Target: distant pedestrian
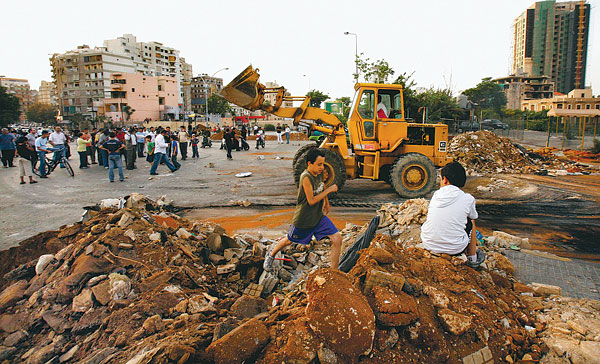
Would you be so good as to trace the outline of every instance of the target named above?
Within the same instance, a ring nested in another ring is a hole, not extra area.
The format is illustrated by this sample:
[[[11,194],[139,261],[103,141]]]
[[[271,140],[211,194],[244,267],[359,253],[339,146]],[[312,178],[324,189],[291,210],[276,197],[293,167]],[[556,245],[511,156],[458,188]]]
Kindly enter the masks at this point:
[[[35,149],[38,156],[39,163],[39,167],[40,178],[47,178],[46,173],[47,175],[46,160],[46,154],[51,152],[47,147],[48,141],[48,137],[49,133],[45,130],[43,130],[40,137],[37,138],[35,144]]]
[[[138,128],[137,132],[135,133],[136,137],[137,148],[138,158],[143,158],[144,156],[144,147],[145,137],[146,135],[145,128]]]
[[[152,164],[152,163],[154,159],[154,148],[155,144],[152,140],[152,138],[149,134],[145,137],[146,143],[146,161]]]
[[[119,174],[119,179],[122,183],[124,180],[123,168],[122,161],[120,151],[126,147],[116,138],[116,133],[112,131],[109,135],[110,139],[103,144],[100,148],[104,150],[108,153],[109,169],[109,181],[114,183],[114,168],[117,167]]]
[[[227,151],[227,157],[228,161],[233,159],[231,153],[233,147],[234,141],[233,131],[232,131],[228,128],[226,128],[224,133],[223,136],[225,142],[225,146]]]
[[[100,148],[104,143],[110,139],[109,134],[110,136],[110,133],[108,129],[104,129],[103,133],[101,133],[98,139],[97,147],[100,153],[100,165],[107,169],[109,168],[108,157],[108,153],[106,149]]]
[[[198,136],[197,138],[195,134],[192,134],[191,144],[192,152],[192,158],[199,158],[198,147],[199,141]]]
[[[181,154],[182,160],[186,160],[187,158],[187,154],[189,135],[184,126],[181,126],[177,138],[178,136],[179,147],[181,150]]]
[[[262,128],[260,127],[257,132],[256,135],[256,149],[259,149],[259,146],[262,146],[263,150],[265,147],[264,132]]]
[[[85,134],[80,132],[77,135],[77,151],[79,155],[80,160],[80,164],[79,168],[81,169],[85,169],[89,168],[87,159],[88,153],[87,147],[92,145],[91,144],[91,140],[87,140],[84,138]]]
[[[290,134],[291,130],[289,126],[286,125],[285,128],[286,140],[286,144],[289,144],[290,140]]]
[[[96,155],[97,151],[96,142],[97,142],[96,135],[98,134],[98,130],[97,128],[93,128],[92,132],[90,135],[91,144],[89,148],[88,148],[91,161],[91,164],[97,164],[96,161]]]
[[[283,144],[282,135],[283,130],[281,124],[278,123],[276,129],[277,139],[277,143],[279,144]]]
[[[0,136],[0,151],[2,155],[1,159],[4,168],[15,167],[13,161],[15,154],[16,147],[15,142],[16,138],[14,134],[9,132],[8,128],[2,128]]]
[[[170,172],[175,172],[177,169],[169,160],[167,157],[167,149],[169,145],[165,140],[167,135],[167,131],[162,129],[161,133],[156,135],[155,140],[154,158],[152,166],[150,171],[150,175],[158,175],[156,171],[160,163],[164,162],[167,167],[172,171]]]
[[[126,133],[124,138],[125,148],[126,162],[126,166],[127,170],[132,170],[136,168],[135,165],[137,145],[136,131],[134,127],[131,127]]]
[[[255,124],[253,128],[253,132],[256,137],[257,134],[259,129],[258,125]]]
[[[31,160],[32,172],[34,171],[34,168],[38,160],[37,154],[35,150],[35,142],[37,138],[37,134],[38,134],[35,128],[31,128],[26,136],[30,149],[32,152],[31,156]],[[41,135],[41,129],[39,134]]]
[[[172,139],[170,143],[171,147],[171,162],[178,170],[181,166],[181,165],[177,160],[177,155],[179,151],[179,143],[177,139],[178,138],[172,138]]]
[[[22,133],[20,137],[17,138],[16,143],[16,148],[17,156],[19,157],[17,162],[19,166],[20,176],[20,184],[26,184],[25,177],[29,177],[29,183],[32,184],[37,183],[33,178],[32,174],[33,166],[31,165],[32,157],[36,154],[30,145],[25,133]]]

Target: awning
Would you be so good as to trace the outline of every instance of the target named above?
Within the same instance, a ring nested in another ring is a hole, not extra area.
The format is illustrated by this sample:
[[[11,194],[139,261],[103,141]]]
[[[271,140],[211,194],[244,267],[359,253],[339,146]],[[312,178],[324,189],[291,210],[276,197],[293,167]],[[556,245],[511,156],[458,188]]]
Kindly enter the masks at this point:
[[[595,117],[600,116],[600,110],[596,109],[552,109],[548,111],[547,116],[560,117]]]

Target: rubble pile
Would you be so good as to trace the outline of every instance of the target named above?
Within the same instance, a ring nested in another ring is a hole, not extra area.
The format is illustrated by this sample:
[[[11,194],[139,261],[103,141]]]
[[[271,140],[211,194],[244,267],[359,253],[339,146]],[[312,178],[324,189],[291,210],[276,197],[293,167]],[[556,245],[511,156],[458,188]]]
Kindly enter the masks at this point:
[[[513,276],[514,268],[502,254],[491,252],[487,266],[478,271],[467,267],[463,258],[433,255],[406,238],[418,230],[428,209],[426,200],[411,200],[399,205],[383,205],[379,233],[368,249],[361,250],[359,260],[348,274],[328,269],[329,249],[327,240],[304,246],[292,245],[277,254],[272,274],[261,270],[265,251],[274,241],[248,235],[228,236],[218,224],[191,222],[159,207],[157,202],[135,193],[126,199],[108,202],[89,211],[79,223],[36,236],[38,249],[27,263],[15,262],[4,276],[0,298],[0,363],[8,363],[208,363],[402,363],[444,362],[483,363],[540,360],[547,349],[538,337],[547,331],[549,319],[541,318],[536,295],[554,292],[546,287],[532,287],[532,295]],[[366,227],[350,225],[343,232],[346,245]],[[48,246],[53,249],[37,254]]]
[[[448,149],[449,155],[462,164],[470,175],[481,175],[489,173],[529,173],[557,175],[571,173],[589,173],[586,167],[570,160],[557,158],[554,154],[549,153],[545,154],[536,153],[513,143],[507,138],[499,136],[489,131],[477,131],[459,134],[450,141]]]
[[[543,297],[531,297],[530,307],[537,312],[537,320],[544,325],[544,329],[541,333],[541,337],[550,350],[541,363],[562,363],[566,364],[585,363],[600,363],[600,302],[592,300],[571,298],[545,294]],[[522,294],[534,294],[526,286]]]

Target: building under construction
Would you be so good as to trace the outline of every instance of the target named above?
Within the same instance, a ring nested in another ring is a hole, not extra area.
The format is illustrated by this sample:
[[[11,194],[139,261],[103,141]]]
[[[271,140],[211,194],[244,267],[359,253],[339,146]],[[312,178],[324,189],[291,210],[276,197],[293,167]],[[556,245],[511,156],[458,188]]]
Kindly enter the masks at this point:
[[[591,6],[582,1],[557,2],[551,0],[537,2],[515,19],[514,26],[514,43],[512,69],[512,74],[518,74],[525,73],[530,76],[549,76],[551,81],[555,84],[554,90],[565,94],[574,89],[585,89],[585,79],[590,15]]]

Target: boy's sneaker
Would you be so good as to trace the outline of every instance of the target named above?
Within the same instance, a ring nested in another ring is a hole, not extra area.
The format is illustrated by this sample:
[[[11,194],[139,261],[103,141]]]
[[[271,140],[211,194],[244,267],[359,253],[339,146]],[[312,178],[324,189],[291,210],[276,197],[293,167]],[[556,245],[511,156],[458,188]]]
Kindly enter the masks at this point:
[[[476,260],[477,261],[473,262],[469,259],[468,258],[466,263],[467,265],[468,266],[472,268],[476,268],[478,267],[485,261],[486,257],[485,253],[482,250],[478,249],[477,248],[476,255]]]
[[[263,265],[263,269],[268,272],[271,272],[273,269],[274,257],[270,254],[274,247],[273,243],[267,250],[265,256]]]

